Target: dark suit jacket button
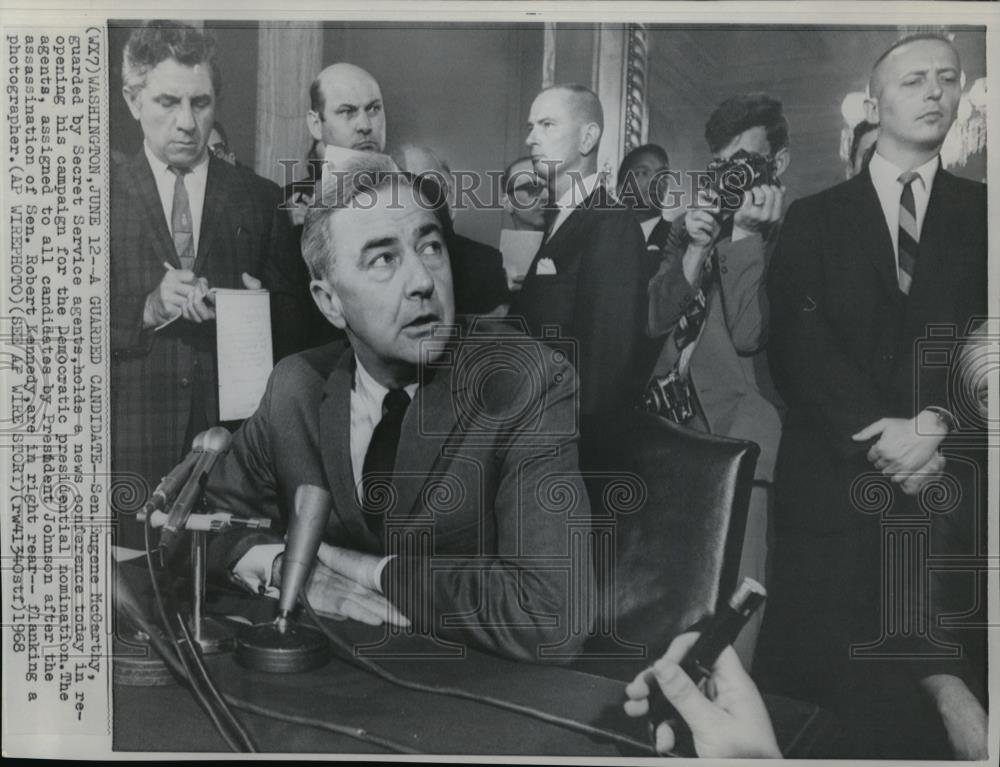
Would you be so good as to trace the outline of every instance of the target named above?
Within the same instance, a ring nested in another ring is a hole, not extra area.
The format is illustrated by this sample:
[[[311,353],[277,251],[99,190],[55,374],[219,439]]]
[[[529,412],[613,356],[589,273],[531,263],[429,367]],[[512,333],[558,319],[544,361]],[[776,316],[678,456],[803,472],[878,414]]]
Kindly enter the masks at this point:
[[[720,264],[726,262],[726,258],[728,258],[724,255],[719,255],[719,260]]]
[[[190,387],[190,380],[186,377],[180,379],[180,383],[181,387],[186,388]]]
[[[720,271],[724,274],[728,272],[728,271],[727,267],[721,267]]]

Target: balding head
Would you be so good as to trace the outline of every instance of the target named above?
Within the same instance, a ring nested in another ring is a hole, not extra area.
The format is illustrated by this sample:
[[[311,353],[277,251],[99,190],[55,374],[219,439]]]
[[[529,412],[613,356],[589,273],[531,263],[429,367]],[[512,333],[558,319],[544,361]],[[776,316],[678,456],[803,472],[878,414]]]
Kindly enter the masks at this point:
[[[604,124],[602,107],[596,94],[587,87],[571,84],[554,86],[544,90],[534,99],[529,116],[529,133],[526,140],[536,170],[541,177],[560,186],[564,183],[558,180],[575,171],[587,176],[596,171],[597,152]]]
[[[380,86],[372,75],[365,70],[353,64],[341,62],[329,66],[320,72],[310,87],[311,108],[307,116],[307,125],[312,136],[327,145],[363,151],[383,151],[385,144],[385,117]]]

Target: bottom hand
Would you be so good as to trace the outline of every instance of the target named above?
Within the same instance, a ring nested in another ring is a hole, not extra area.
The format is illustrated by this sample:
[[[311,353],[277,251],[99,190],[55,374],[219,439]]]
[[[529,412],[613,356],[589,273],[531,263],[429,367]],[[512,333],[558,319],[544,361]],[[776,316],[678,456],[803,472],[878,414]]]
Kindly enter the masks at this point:
[[[912,496],[918,495],[925,485],[936,480],[943,474],[946,464],[946,459],[939,453],[935,453],[927,463],[915,472],[911,474],[902,474],[894,476],[892,481],[898,483],[905,494]]]

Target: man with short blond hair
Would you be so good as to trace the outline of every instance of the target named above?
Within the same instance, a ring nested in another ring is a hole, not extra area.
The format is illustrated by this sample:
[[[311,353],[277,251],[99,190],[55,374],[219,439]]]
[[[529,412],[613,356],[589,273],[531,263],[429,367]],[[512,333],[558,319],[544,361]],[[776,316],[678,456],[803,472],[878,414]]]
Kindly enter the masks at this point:
[[[843,756],[982,759],[986,757],[986,714],[974,692],[985,693],[984,631],[948,629],[961,644],[961,658],[951,659],[936,617],[973,609],[966,595],[953,605],[927,570],[887,572],[886,566],[920,562],[919,550],[892,553],[889,540],[914,542],[935,552],[973,554],[983,492],[968,459],[945,449],[957,427],[946,368],[927,363],[955,344],[933,338],[941,326],[965,333],[972,318],[986,315],[987,227],[986,186],[956,177],[941,167],[940,149],[955,119],[961,94],[961,65],[954,44],[939,34],[921,34],[898,41],[879,58],[872,69],[867,119],[878,126],[875,152],[866,168],[849,181],[792,204],[785,219],[769,277],[772,313],[771,358],[777,381],[789,407],[776,470],[777,539],[774,577],[760,650],[767,689],[816,700],[842,717],[848,737]],[[943,476],[959,495],[946,515],[921,491]],[[902,519],[929,521],[929,539],[885,538]],[[874,497],[886,501],[871,514]]]

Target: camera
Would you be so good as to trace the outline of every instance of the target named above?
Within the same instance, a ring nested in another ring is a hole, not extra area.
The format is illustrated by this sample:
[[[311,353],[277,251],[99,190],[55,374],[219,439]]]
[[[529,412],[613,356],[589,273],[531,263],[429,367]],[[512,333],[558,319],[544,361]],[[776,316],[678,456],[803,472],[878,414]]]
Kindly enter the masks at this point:
[[[778,175],[776,161],[771,157],[741,149],[725,160],[715,160],[708,165],[709,181],[709,189],[717,196],[720,206],[718,216],[722,219],[730,217],[740,208],[747,192],[758,186],[778,184]]]
[[[517,318],[507,318],[504,322],[476,317],[467,325],[440,326],[426,343],[436,345],[437,354],[425,356],[425,364],[420,367],[421,386],[438,374],[451,374],[451,404],[457,431],[465,436],[526,435],[539,438],[568,436],[577,433],[577,417],[569,423],[555,423],[543,419],[548,394],[553,385],[565,385],[567,378],[575,376],[574,362],[577,358],[577,343],[572,339],[562,337],[557,326],[544,327],[540,336],[530,336],[524,323]],[[442,423],[421,411],[419,423],[420,433],[429,436],[441,432]],[[578,397],[578,387],[570,380],[574,398]]]

